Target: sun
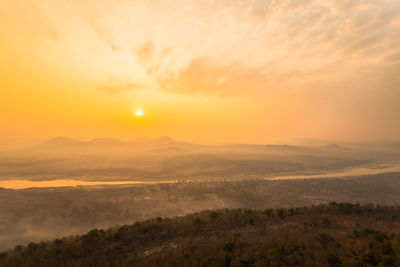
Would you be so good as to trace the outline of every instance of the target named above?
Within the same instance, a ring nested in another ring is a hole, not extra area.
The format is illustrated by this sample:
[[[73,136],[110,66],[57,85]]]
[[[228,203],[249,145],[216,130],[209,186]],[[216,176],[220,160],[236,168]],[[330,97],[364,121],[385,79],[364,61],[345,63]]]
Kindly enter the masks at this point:
[[[143,111],[140,109],[136,109],[135,114],[137,117],[141,117],[143,115]]]

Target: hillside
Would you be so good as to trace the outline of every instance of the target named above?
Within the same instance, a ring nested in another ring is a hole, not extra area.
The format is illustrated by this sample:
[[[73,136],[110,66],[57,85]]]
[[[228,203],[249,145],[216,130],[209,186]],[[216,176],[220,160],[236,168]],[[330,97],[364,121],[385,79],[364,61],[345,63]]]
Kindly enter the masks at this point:
[[[156,217],[168,217],[181,216],[201,211],[207,209],[229,209],[246,208],[263,210],[269,208],[280,208],[298,206],[309,206],[332,202],[371,203],[389,205],[400,205],[400,172],[357,177],[291,180],[260,180],[191,182],[167,184],[96,186],[62,187],[58,188],[32,188],[20,190],[0,189],[0,251],[22,244],[44,240],[50,240],[58,237],[84,233],[94,228],[104,229],[118,225],[123,225]]]
[[[379,266],[398,266],[400,262],[400,206],[362,205],[333,203],[309,207],[281,209],[252,210],[248,209],[228,209],[196,213],[182,217],[168,218],[158,218],[106,230],[94,229],[84,235],[57,239],[51,242],[31,243],[26,246],[17,246],[12,250],[0,254],[0,266],[7,266]]]
[[[105,138],[83,141],[62,137],[50,139],[35,146],[19,149],[14,151],[0,152],[0,179],[4,180],[17,178],[31,180],[73,179],[89,181],[138,180],[143,181],[172,179],[181,181],[185,180],[208,179],[218,180],[223,179],[256,179],[284,175],[298,175],[321,174],[362,167],[371,168],[386,165],[399,165],[400,151],[396,145],[391,146],[345,146],[341,144],[321,146],[265,145],[248,144],[204,145],[184,142],[167,137],[145,140],[135,140],[131,141]]]

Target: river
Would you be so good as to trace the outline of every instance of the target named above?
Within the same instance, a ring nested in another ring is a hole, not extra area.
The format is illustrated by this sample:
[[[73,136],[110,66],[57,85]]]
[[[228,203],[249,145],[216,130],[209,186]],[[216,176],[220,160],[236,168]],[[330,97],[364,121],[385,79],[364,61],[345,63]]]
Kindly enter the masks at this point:
[[[71,179],[41,180],[7,179],[9,180],[0,180],[0,187],[8,189],[24,189],[36,187],[36,188],[57,187],[91,186],[100,185],[127,185],[150,184],[173,183],[181,181],[189,181],[187,180],[154,180],[141,181],[139,180],[131,181],[127,180],[121,181],[87,181]],[[282,180],[305,179],[339,178],[364,175],[370,175],[384,173],[400,172],[400,165],[396,165],[394,166],[381,166],[378,168],[354,168],[338,172],[334,172],[322,174],[298,175],[275,176],[263,178],[266,180]],[[195,179],[195,181],[204,181],[200,179]],[[225,180],[235,180],[233,179],[222,179]]]

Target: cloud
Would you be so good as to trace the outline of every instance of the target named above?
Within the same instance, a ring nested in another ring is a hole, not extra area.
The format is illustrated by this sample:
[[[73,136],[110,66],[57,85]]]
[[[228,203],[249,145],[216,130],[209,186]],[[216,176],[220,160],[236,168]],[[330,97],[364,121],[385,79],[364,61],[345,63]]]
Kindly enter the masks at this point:
[[[256,67],[247,67],[239,62],[234,63],[227,65],[222,65],[211,58],[194,58],[187,66],[183,68],[177,73],[171,73],[163,77],[157,77],[157,82],[162,91],[184,94],[213,95],[215,96],[241,94],[245,93],[250,95],[261,90],[273,90],[280,86],[280,82],[288,82],[295,73],[272,73],[271,66]]]
[[[400,52],[400,34],[398,30],[400,23],[400,5],[398,1],[387,0],[380,2],[368,0],[357,1],[337,0],[319,1],[307,0],[235,1],[194,1],[188,6],[181,6],[176,2],[170,2],[170,7],[164,5],[165,12],[159,14],[152,22],[158,27],[149,29],[154,41],[146,41],[139,45],[135,51],[137,57],[151,79],[155,81],[163,91],[187,94],[222,95],[227,94],[257,94],[278,88],[289,89],[319,87],[322,83],[328,88],[337,85],[337,81],[352,84],[363,78],[360,74],[367,73],[365,69],[378,80],[384,80],[383,70],[390,68]],[[158,3],[154,1],[144,13],[149,16]],[[168,47],[168,56],[161,57],[159,52]]]
[[[21,36],[32,40],[49,39],[55,41],[60,41],[60,33],[56,25],[54,25],[54,21],[51,15],[52,9],[47,6],[39,6],[35,1],[24,1],[24,4],[13,1],[6,1],[0,5],[0,16],[1,20],[0,27],[0,31],[5,30],[11,32],[11,35],[17,34]]]
[[[400,50],[400,2],[396,0],[362,0],[358,1],[344,0],[196,0],[188,2],[183,0],[115,1],[76,0],[58,4],[58,8],[66,6],[72,14],[80,14],[70,28],[68,23],[55,17],[56,4],[50,4],[51,9],[31,0],[26,8],[16,8],[24,20],[34,22],[40,29],[45,28],[53,39],[58,39],[64,33],[43,27],[43,24],[54,24],[55,29],[64,24],[67,30],[81,29],[82,24],[89,25],[103,43],[118,53],[95,55],[100,61],[104,58],[104,63],[111,76],[116,76],[117,69],[122,71],[121,77],[137,76],[132,80],[146,80],[147,84],[157,84],[162,91],[186,94],[218,95],[231,94],[250,94],[256,97],[267,90],[302,88],[312,89],[322,84],[331,89],[339,83],[355,84],[360,79],[368,79],[372,75],[390,90],[399,90],[386,82],[385,70],[391,70],[398,61]],[[139,84],[117,83],[109,85],[111,91],[124,91],[143,87]],[[37,19],[36,13],[46,20]],[[93,42],[89,47],[99,45]],[[88,56],[93,51],[87,51]]]
[[[54,74],[59,67],[61,72],[83,80],[95,81],[95,86],[106,92],[115,94],[138,90],[147,90],[161,99],[168,98],[168,93],[211,97],[224,101],[232,96],[236,99],[244,98],[255,105],[265,106],[266,99],[285,109],[288,105],[286,99],[291,99],[291,107],[311,111],[303,116],[310,119],[310,125],[320,125],[313,117],[319,115],[323,124],[328,117],[340,122],[354,119],[349,125],[356,125],[358,119],[365,118],[363,124],[378,129],[380,119],[396,126],[391,127],[383,125],[381,129],[400,129],[397,122],[400,111],[398,101],[400,94],[399,80],[400,46],[400,0],[326,0],[322,1],[312,0],[152,0],[145,1],[135,0],[73,0],[67,1],[25,0],[21,1],[4,1],[0,7],[0,43],[6,56],[10,53],[10,59],[20,59],[7,51],[26,53],[35,62],[44,62],[43,66],[54,67]],[[103,77],[116,77],[105,82]],[[374,117],[378,118],[371,123],[367,120]]]
[[[146,88],[147,86],[143,84],[139,83],[129,82],[124,82],[118,81],[114,79],[110,79],[110,81],[104,85],[99,86],[99,89],[102,91],[113,94],[117,94],[130,91],[133,90]]]
[[[147,63],[148,62],[153,58],[154,54],[154,46],[153,42],[149,41],[148,41],[143,44],[139,46],[136,50],[136,54],[141,62],[143,63]]]
[[[110,26],[110,22],[106,18],[111,16],[113,8],[107,5],[107,1],[100,1],[92,0],[80,1],[72,0],[68,2],[68,6],[71,6],[73,11],[80,15],[84,23],[87,23],[97,36],[114,52],[120,50],[116,43],[114,39],[113,32]]]
[[[106,44],[110,47],[112,51],[116,51],[119,49],[114,42],[114,41],[110,33],[105,30],[99,23],[94,20],[90,20],[89,23],[94,31],[95,31],[100,38],[105,41]]]

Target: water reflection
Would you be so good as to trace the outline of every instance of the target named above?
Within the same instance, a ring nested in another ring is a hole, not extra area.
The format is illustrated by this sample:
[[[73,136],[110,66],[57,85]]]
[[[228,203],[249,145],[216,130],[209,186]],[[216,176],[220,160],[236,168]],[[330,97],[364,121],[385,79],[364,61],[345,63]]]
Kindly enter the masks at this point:
[[[113,185],[147,184],[175,183],[181,181],[186,181],[184,180],[155,180],[139,181],[141,180],[131,181],[127,180],[123,181],[86,181],[70,179],[64,179],[41,181],[35,181],[18,179],[0,180],[0,187],[8,189],[23,189],[35,187],[41,188],[50,187],[73,187],[78,186]],[[303,179],[333,178],[347,177],[351,176],[368,175],[383,173],[400,172],[400,166],[381,166],[378,168],[354,168],[339,172],[334,172],[323,174],[297,175],[265,177],[266,180],[280,180]],[[203,179],[195,179],[195,181],[203,181]],[[226,181],[230,179],[222,179]]]

